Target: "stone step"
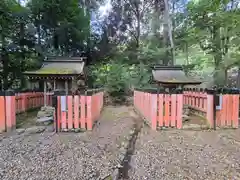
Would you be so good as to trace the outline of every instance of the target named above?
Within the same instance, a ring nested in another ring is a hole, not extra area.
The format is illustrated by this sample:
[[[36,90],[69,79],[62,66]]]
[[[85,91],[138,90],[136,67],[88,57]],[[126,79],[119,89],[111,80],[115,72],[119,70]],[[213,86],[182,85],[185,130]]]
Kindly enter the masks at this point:
[[[49,116],[51,117],[45,117],[37,118],[36,122],[37,121],[38,122],[42,122],[53,121],[53,116]]]

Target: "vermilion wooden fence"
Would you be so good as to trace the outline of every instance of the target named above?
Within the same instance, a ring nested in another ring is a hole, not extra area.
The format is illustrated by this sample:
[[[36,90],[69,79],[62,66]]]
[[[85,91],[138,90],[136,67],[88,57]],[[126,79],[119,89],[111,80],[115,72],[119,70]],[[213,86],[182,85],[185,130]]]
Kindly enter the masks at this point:
[[[57,114],[56,118],[57,126],[57,131],[79,129],[79,128],[83,129],[92,130],[94,122],[99,118],[101,110],[102,110],[103,106],[103,92],[99,91],[101,92],[97,92],[90,95],[69,95],[67,96],[63,93],[59,95],[57,95]]]
[[[238,128],[238,124],[239,102],[239,95],[237,94],[220,94],[220,104],[219,108],[216,108],[216,126],[220,127],[224,127],[228,126],[229,127]],[[196,91],[185,91],[184,94],[184,104],[189,105],[189,107],[195,110],[194,112],[198,115],[200,115],[204,117],[208,120],[210,127],[213,127],[214,121],[214,107],[213,109],[214,104],[213,99],[214,101],[213,94],[207,94],[206,92],[200,91],[202,92]]]
[[[200,91],[202,92],[192,91],[184,91],[183,101],[184,105],[188,105],[194,111],[196,115],[199,115],[207,119],[209,123],[210,126],[213,127],[213,113],[214,115],[213,108],[213,95],[211,94],[207,94],[206,92]]]
[[[43,92],[26,92],[22,93],[6,92],[0,92],[0,132],[2,132],[10,130],[16,127],[16,114],[28,111],[35,108],[39,108],[44,105],[44,100]],[[48,93],[47,96],[47,105],[52,105],[52,97],[53,93]]]
[[[0,95],[0,132],[8,131],[13,129],[16,125],[16,117],[15,100],[15,94],[12,92],[1,92]]]
[[[16,113],[20,113],[36,108],[42,107],[44,104],[44,93],[42,92],[25,92],[23,93],[17,93],[15,94],[16,106]],[[47,105],[52,105],[52,97],[53,93],[49,92],[47,94]]]
[[[182,128],[182,121],[183,99],[183,95],[181,94],[159,94],[148,92],[134,90],[134,106],[137,111],[144,117],[154,130],[156,130],[158,126],[159,127],[174,127],[179,129]]]
[[[226,126],[231,127],[238,128],[239,123],[238,119],[239,107],[239,95],[231,94],[227,94],[229,95],[222,95],[222,106],[221,110],[217,110],[216,117],[216,122],[217,126],[222,127]]]

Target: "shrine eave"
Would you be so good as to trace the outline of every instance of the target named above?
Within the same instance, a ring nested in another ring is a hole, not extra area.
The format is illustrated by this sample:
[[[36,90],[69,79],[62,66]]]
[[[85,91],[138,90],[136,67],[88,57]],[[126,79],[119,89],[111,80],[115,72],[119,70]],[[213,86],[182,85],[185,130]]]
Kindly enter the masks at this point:
[[[73,79],[75,77],[81,76],[81,74],[66,74],[68,75],[64,74],[47,74],[43,75],[35,74],[25,74],[29,80],[54,80],[54,79],[58,80],[62,80]]]
[[[181,66],[154,66],[152,70],[152,80],[154,83],[171,86],[172,85],[197,85],[201,84],[201,81],[186,76]]]

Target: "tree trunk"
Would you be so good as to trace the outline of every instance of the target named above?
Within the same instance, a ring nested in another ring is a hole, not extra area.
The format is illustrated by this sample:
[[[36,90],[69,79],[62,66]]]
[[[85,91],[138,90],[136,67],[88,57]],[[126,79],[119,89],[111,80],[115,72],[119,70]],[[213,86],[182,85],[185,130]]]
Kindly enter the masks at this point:
[[[163,43],[165,47],[163,48],[166,48],[165,52],[165,56],[163,60],[163,64],[166,65],[168,65],[170,60],[169,55],[169,49],[168,51],[169,46],[168,33],[168,26],[166,18],[166,8],[164,0],[161,0],[160,3],[160,8],[162,13],[163,27]]]
[[[172,23],[169,13],[169,9],[168,0],[164,0],[165,9],[164,12],[164,22],[165,20],[167,31],[166,29],[167,33],[167,36],[170,44],[171,52],[171,56],[169,60],[169,64],[174,65],[175,63],[175,59],[174,44],[173,40],[172,27]]]
[[[224,86],[226,82],[225,76],[224,74],[224,70],[226,69],[223,69],[222,62],[223,58],[222,60],[221,41],[221,39],[220,28],[216,26],[213,26],[212,34],[213,40],[213,45],[214,49],[213,50],[214,64],[215,68],[214,77],[214,84],[218,86]]]
[[[153,34],[157,39],[158,35],[158,31],[160,27],[159,28],[160,20],[160,16],[161,14],[159,6],[159,0],[154,0],[154,14],[152,22],[152,30]]]

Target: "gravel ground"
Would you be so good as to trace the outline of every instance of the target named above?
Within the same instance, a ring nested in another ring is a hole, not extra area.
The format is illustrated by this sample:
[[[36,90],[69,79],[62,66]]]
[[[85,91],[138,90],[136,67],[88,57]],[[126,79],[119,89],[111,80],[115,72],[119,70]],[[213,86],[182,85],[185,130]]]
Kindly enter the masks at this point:
[[[153,131],[148,127],[144,126],[144,127],[138,137],[137,143],[135,145],[135,152],[131,160],[131,168],[129,171],[129,179],[134,180],[176,180],[184,179],[185,180],[225,180],[240,179],[240,161],[239,163],[240,155],[240,130],[229,130],[207,131],[189,131],[183,130],[181,131],[177,130]]]
[[[133,126],[133,121],[128,107],[120,106],[122,107],[106,107],[100,120],[100,124],[91,132],[79,133],[61,133],[57,134],[46,132],[39,134],[33,134],[29,135],[23,134],[13,134],[4,138],[4,136],[0,134],[0,180],[76,180],[100,179],[112,173],[114,169],[119,164],[118,159],[119,147]]]

